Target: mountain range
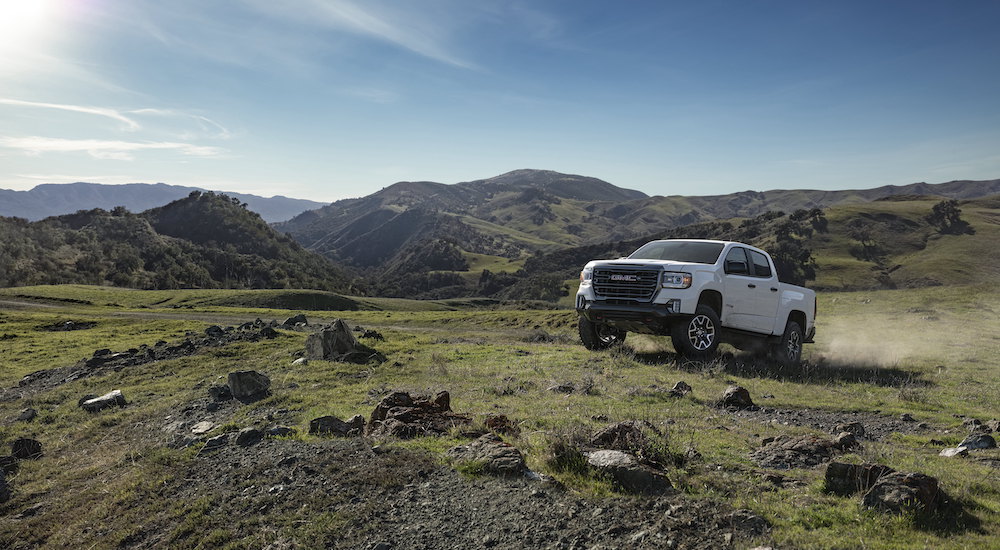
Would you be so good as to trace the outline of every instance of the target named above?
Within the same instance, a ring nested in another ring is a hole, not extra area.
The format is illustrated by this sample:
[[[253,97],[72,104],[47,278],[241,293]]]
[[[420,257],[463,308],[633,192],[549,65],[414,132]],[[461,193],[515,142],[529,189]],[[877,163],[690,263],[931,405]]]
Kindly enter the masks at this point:
[[[154,184],[136,183],[117,185],[77,182],[68,184],[43,184],[26,191],[0,189],[0,216],[19,217],[32,221],[59,215],[97,208],[109,210],[116,206],[123,206],[134,213],[163,205],[187,196],[193,191],[205,191],[205,189],[159,183]],[[278,196],[267,198],[250,194],[224,192],[229,196],[237,198],[269,223],[287,220],[307,210],[319,208],[326,203]]]

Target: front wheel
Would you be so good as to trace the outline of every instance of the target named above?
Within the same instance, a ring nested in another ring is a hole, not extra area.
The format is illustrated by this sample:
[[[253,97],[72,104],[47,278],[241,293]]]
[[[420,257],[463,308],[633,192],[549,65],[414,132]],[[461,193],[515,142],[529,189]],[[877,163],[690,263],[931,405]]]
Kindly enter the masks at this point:
[[[594,323],[580,316],[578,325],[579,333],[582,342],[585,347],[590,350],[602,350],[621,343],[625,340],[626,332],[622,331],[603,323]]]
[[[803,333],[798,323],[794,321],[788,321],[780,342],[773,349],[773,354],[779,363],[788,366],[796,366],[800,363],[803,343]]]
[[[679,354],[694,358],[703,358],[714,354],[718,349],[721,325],[718,315],[715,310],[706,305],[699,305],[696,309],[694,316],[673,326],[671,332],[671,339],[675,349]]]

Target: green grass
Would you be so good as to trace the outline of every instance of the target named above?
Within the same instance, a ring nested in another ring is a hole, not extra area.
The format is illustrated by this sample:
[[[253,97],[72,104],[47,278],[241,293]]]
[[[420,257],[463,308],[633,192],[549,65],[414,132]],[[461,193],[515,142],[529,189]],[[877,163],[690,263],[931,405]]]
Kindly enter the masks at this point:
[[[667,470],[673,482],[688,498],[724,500],[752,510],[772,521],[777,547],[828,548],[934,548],[990,547],[1000,530],[1000,496],[995,471],[979,461],[939,458],[934,438],[953,443],[961,436],[961,414],[987,420],[1000,416],[1000,292],[993,285],[868,292],[820,293],[817,343],[807,350],[808,368],[790,371],[737,354],[732,361],[677,363],[667,338],[629,335],[625,347],[593,354],[576,343],[574,311],[456,310],[446,303],[370,301],[396,310],[303,311],[309,316],[340,317],[384,333],[386,342],[371,343],[390,359],[379,366],[313,361],[303,367],[290,364],[304,345],[304,333],[285,331],[275,340],[233,345],[70,382],[24,399],[0,402],[0,418],[11,418],[28,405],[40,412],[34,423],[0,423],[0,440],[29,435],[44,441],[46,458],[26,464],[13,480],[18,490],[3,514],[12,514],[40,501],[46,505],[36,518],[0,524],[0,543],[47,547],[128,544],[145,536],[138,526],[159,531],[168,546],[193,547],[225,544],[231,528],[208,499],[174,502],[165,496],[195,451],[166,449],[161,425],[232,370],[256,369],[272,377],[273,397],[242,408],[212,434],[257,423],[276,410],[285,411],[282,421],[300,430],[295,439],[309,441],[308,421],[320,415],[369,415],[375,396],[390,388],[422,393],[449,390],[453,408],[481,423],[488,414],[504,413],[521,427],[521,436],[508,439],[525,452],[531,468],[554,476],[571,490],[590,497],[614,495],[612,485],[571,461],[553,460],[559,442],[587,436],[610,421],[642,418],[665,432],[659,453],[674,457],[693,447],[703,460]],[[765,487],[748,455],[765,436],[813,431],[734,417],[711,406],[726,386],[740,383],[766,407],[879,412],[893,417],[905,412],[950,433],[898,436],[879,443],[868,442],[851,460],[869,460],[938,477],[949,495],[962,503],[979,528],[921,527],[907,518],[888,518],[860,510],[858,497],[837,497],[822,493],[822,468],[783,472],[802,483],[775,490]],[[243,291],[145,291],[63,286],[2,289],[0,299],[42,299],[51,307],[0,311],[0,358],[0,386],[10,388],[28,372],[71,364],[104,346],[116,350],[182,338],[186,330],[204,330],[209,320],[184,320],[181,316],[220,313],[254,316],[263,311],[281,319],[294,311],[252,307],[271,297]],[[296,541],[319,540],[351,519],[330,507],[329,515],[306,526],[279,515],[261,515],[254,524]],[[130,406],[90,416],[75,406],[80,395],[122,389]],[[450,435],[396,444],[440,455],[463,439]],[[96,321],[93,329],[50,333],[37,327],[66,319]],[[668,388],[681,379],[695,388],[692,395],[676,400],[649,389]],[[546,391],[549,386],[569,382],[586,390],[567,395]],[[526,337],[540,329],[557,337],[554,343],[530,343]],[[135,314],[177,314],[177,318],[145,319]],[[162,308],[153,302],[187,305],[192,309]],[[475,463],[458,468],[478,476]],[[102,531],[85,529],[89,525],[105,525]]]

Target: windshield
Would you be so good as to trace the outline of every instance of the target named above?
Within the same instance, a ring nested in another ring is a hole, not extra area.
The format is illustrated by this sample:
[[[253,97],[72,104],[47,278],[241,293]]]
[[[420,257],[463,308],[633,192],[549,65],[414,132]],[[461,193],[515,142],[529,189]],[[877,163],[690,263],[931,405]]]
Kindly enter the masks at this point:
[[[718,259],[724,247],[723,243],[675,241],[653,241],[641,247],[627,258],[632,259],[668,260],[682,262],[708,264],[714,264]]]

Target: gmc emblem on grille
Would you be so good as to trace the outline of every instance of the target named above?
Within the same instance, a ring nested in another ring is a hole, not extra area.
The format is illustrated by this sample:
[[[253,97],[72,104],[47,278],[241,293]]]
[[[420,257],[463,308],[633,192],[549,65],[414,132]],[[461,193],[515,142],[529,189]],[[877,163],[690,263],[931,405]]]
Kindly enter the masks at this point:
[[[612,281],[637,282],[639,278],[635,275],[619,274],[612,274],[610,277],[611,282]]]

